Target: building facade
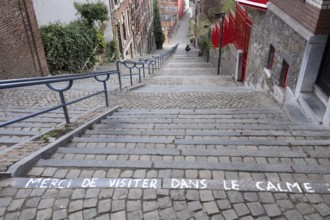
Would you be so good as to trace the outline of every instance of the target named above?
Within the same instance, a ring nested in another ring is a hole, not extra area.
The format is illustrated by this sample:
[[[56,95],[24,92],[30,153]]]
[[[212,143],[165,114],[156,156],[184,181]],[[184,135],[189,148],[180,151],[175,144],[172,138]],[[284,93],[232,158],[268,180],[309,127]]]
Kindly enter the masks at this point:
[[[182,18],[184,14],[185,5],[185,1],[183,0],[158,0],[159,11],[161,19],[161,23],[165,37],[165,45],[169,40],[172,36],[175,31],[175,27],[178,21],[178,19]]]
[[[8,79],[29,77],[44,76],[49,74],[46,58],[45,56],[41,39],[33,6],[32,0],[13,0],[1,2],[0,11],[1,16],[0,23],[0,79]]]
[[[126,59],[133,58],[135,54],[140,54],[147,53],[155,49],[154,43],[153,32],[153,0],[139,0],[135,1],[125,0],[110,0],[112,19],[113,23],[114,37],[116,38],[121,56],[122,59]]]
[[[272,0],[267,3],[267,11],[255,10],[253,13],[253,24],[251,33],[245,83],[251,86],[261,88],[270,92],[278,102],[285,107],[287,103],[296,102],[304,111],[307,117],[315,123],[319,123],[329,126],[330,116],[330,102],[329,102],[330,90],[330,0]]]

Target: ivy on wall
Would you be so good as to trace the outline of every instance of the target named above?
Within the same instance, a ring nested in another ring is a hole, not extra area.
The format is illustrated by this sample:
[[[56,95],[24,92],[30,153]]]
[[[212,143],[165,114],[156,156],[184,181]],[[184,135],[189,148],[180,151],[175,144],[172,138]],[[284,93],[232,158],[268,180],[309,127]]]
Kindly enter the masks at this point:
[[[156,48],[158,49],[162,49],[164,41],[165,41],[165,37],[162,29],[160,15],[158,5],[158,1],[156,0],[154,0],[154,33]]]

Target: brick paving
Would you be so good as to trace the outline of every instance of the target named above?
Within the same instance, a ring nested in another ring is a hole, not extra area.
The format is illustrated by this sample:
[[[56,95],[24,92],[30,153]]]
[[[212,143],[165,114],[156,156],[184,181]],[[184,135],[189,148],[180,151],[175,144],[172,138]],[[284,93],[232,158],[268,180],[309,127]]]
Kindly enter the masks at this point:
[[[241,84],[225,76],[217,76],[215,70],[194,54],[185,55],[184,48],[187,43],[187,17],[185,17],[176,36],[180,44],[177,53],[155,75],[143,81],[144,86],[131,90],[120,91],[115,88],[109,92],[109,98],[112,106],[122,106],[119,110],[95,124],[81,136],[75,137],[66,146],[59,146],[58,150],[50,157],[44,157],[35,164],[26,175],[14,178],[3,178],[0,182],[0,219],[180,219],[330,219],[330,199],[329,188],[330,176],[328,147],[330,142],[328,130],[322,127],[296,123],[291,120],[268,94],[262,91],[245,87]],[[40,93],[30,88],[29,93],[40,97],[34,100],[26,90],[15,90],[0,94],[7,99],[5,106],[9,105],[18,112],[25,108],[43,107],[43,105],[58,102],[57,98],[46,91]],[[103,97],[97,97],[72,107],[78,115],[93,107],[103,106]],[[96,88],[91,81],[83,81],[67,96],[77,96],[81,93],[87,93]],[[39,133],[40,129],[18,129],[21,132]],[[80,124],[96,116],[91,113],[87,118],[80,118]],[[8,107],[1,117],[12,114]],[[59,118],[56,113],[47,118]],[[203,68],[197,68],[199,62]],[[54,120],[54,125],[61,122]],[[16,152],[22,152],[17,147]]]

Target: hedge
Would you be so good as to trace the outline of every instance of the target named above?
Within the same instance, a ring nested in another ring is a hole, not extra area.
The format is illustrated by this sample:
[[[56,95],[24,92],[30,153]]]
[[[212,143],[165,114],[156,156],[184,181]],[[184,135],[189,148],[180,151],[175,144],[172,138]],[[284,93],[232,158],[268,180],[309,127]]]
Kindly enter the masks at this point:
[[[99,50],[105,48],[98,48],[100,44],[100,35],[97,36],[97,30],[89,25],[86,24],[79,21],[75,21],[67,25],[57,23],[42,27],[40,30],[43,43],[47,59],[48,66],[51,73],[55,74],[59,72],[78,72],[85,68],[91,68],[95,63]]]

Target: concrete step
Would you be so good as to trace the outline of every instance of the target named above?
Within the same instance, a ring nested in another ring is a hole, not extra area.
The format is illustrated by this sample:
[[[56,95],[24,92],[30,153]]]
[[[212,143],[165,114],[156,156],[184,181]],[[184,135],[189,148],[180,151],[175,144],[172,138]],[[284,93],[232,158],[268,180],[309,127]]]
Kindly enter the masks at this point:
[[[272,136],[276,139],[295,138],[303,138],[307,140],[314,139],[330,139],[328,132],[292,132],[285,130],[280,131],[278,130],[265,130],[263,131],[246,129],[248,130],[235,130],[231,131],[225,130],[199,130],[201,129],[177,130],[173,131],[168,129],[113,129],[95,129],[93,130],[87,130],[84,137],[94,137],[100,135],[108,137],[125,136],[125,135],[132,136],[148,137],[151,136],[171,136],[176,137],[187,136],[196,138],[203,137],[235,137],[239,138],[248,137],[258,137],[261,139],[265,137]]]
[[[216,76],[216,68],[200,68],[195,67],[190,68],[186,67],[177,68],[179,67],[174,67],[172,68],[163,68],[159,71],[161,71],[159,74],[166,76],[213,76],[211,75]]]
[[[166,69],[171,68],[175,68],[179,69],[184,68],[200,68],[198,69],[205,68],[213,68],[212,64],[211,63],[201,62],[188,62],[190,63],[183,62],[179,62],[171,63],[173,62],[168,62],[166,65]]]
[[[156,169],[163,170],[161,169],[184,170],[209,170],[216,171],[214,170],[237,172],[255,172],[278,173],[312,174],[330,174],[330,165],[290,165],[274,163],[265,164],[261,164],[237,162],[223,162],[225,163],[202,161],[187,161],[183,162],[179,161],[162,161],[158,160],[154,161],[126,160],[70,160],[60,159],[62,160],[54,159],[45,160],[41,159],[36,165],[38,167],[66,168],[75,169],[100,169],[105,168],[134,169]]]

